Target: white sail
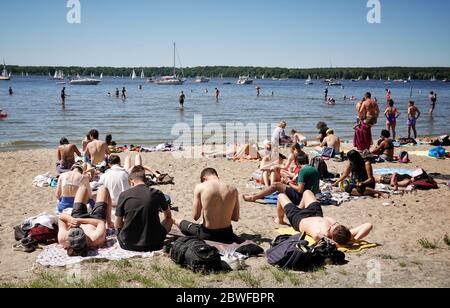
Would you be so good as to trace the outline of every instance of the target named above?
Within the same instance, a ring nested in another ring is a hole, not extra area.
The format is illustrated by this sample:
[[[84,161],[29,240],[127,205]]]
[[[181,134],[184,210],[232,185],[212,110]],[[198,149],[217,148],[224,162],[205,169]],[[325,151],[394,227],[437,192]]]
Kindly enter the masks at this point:
[[[366,81],[370,81],[370,77],[368,76],[367,75]]]
[[[143,79],[145,78],[145,74],[143,69],[141,72],[141,74],[140,78]]]
[[[103,79],[103,73],[100,74],[100,79]]]
[[[135,80],[137,76],[135,70],[133,70],[131,78],[134,80],[134,78]]]

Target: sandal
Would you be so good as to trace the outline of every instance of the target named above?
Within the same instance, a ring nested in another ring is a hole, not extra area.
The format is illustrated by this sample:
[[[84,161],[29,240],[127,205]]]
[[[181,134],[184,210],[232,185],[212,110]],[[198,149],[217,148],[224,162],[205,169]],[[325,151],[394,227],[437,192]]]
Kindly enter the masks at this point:
[[[39,246],[37,242],[34,239],[30,238],[26,238],[24,239],[23,239],[18,243],[13,246],[13,250],[15,251],[19,251],[23,252],[30,253],[34,252],[38,247]]]

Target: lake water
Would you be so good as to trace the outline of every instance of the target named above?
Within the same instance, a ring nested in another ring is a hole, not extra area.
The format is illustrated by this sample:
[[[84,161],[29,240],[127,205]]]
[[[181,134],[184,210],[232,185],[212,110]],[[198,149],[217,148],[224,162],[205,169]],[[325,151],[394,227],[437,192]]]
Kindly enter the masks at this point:
[[[128,78],[105,78],[99,86],[76,86],[66,85],[67,100],[65,109],[60,108],[60,92],[63,86],[45,77],[14,77],[10,82],[0,82],[0,107],[8,113],[8,118],[0,121],[0,151],[41,148],[50,148],[57,145],[61,137],[66,136],[72,142],[79,144],[86,133],[93,128],[100,130],[102,140],[107,133],[112,133],[117,144],[151,145],[172,140],[177,137],[170,134],[175,123],[186,123],[192,126],[195,115],[202,115],[204,125],[212,122],[222,124],[235,122],[248,123],[278,123],[282,118],[288,122],[288,128],[294,128],[310,137],[316,136],[315,124],[319,121],[324,121],[340,136],[345,139],[351,139],[353,132],[352,127],[355,121],[355,101],[343,101],[342,96],[361,98],[367,90],[378,98],[384,112],[386,86],[391,89],[398,109],[403,113],[399,121],[398,133],[403,136],[407,133],[406,123],[407,105],[412,91],[412,98],[424,115],[418,122],[418,131],[420,135],[435,135],[448,134],[450,130],[450,83],[437,82],[415,81],[408,84],[396,83],[386,85],[384,81],[362,81],[358,82],[342,81],[344,87],[329,87],[329,96],[336,98],[337,102],[336,106],[329,106],[324,103],[324,94],[325,84],[318,80],[314,85],[306,86],[303,80],[276,81],[270,80],[257,80],[254,85],[242,86],[235,85],[237,79],[215,79],[205,84],[196,84],[190,79],[182,86],[159,86],[155,84],[148,84],[142,79],[132,80]],[[428,116],[429,104],[428,93],[435,90],[438,94],[438,104],[433,119]],[[114,97],[115,88],[127,87],[128,98],[125,102]],[[184,113],[179,110],[178,95],[181,90],[185,91],[187,97]],[[218,104],[213,96],[215,86],[223,93]],[[384,127],[385,120],[380,119],[373,134],[378,134]],[[262,89],[261,96],[257,98],[255,88],[258,84]],[[7,94],[9,85],[13,87],[15,94],[11,97]],[[144,90],[137,89],[141,83]],[[106,95],[111,91],[112,97]],[[210,93],[205,93],[206,87]]]

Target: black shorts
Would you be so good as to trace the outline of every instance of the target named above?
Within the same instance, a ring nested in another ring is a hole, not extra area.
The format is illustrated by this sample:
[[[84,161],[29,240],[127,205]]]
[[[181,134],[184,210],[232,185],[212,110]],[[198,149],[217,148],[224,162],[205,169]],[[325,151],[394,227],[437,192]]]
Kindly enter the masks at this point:
[[[107,207],[108,207],[106,203],[96,203],[91,213],[89,214],[88,210],[86,205],[81,203],[75,203],[73,209],[72,213],[72,217],[78,219],[94,219],[104,221],[106,221],[107,217]]]
[[[287,217],[292,227],[297,231],[299,231],[301,221],[304,219],[316,217],[323,217],[323,213],[321,205],[319,202],[315,202],[305,209],[301,209],[297,206],[291,203],[285,206],[284,209]]]
[[[186,221],[182,221],[180,224],[180,230],[184,235],[189,236],[194,236],[201,240],[211,241],[223,243],[227,244],[240,243],[240,239],[234,234],[232,226],[228,228],[223,229],[211,230],[206,228],[202,225],[193,223]]]
[[[350,195],[355,188],[360,195],[364,195],[366,191],[367,188],[370,188],[375,189],[376,185],[376,183],[374,182],[369,184],[361,186],[357,186],[356,183],[351,183],[347,186],[346,191]]]
[[[285,193],[292,203],[296,205],[300,205],[303,196],[296,191],[296,190],[291,187],[287,187]]]

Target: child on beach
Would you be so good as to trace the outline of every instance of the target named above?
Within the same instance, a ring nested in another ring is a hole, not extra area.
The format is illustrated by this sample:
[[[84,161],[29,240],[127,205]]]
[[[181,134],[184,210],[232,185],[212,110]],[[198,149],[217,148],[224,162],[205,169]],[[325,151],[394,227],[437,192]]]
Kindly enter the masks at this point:
[[[389,106],[386,110],[384,114],[387,119],[386,128],[389,132],[392,130],[392,134],[394,141],[396,137],[396,132],[397,118],[400,117],[401,113],[394,106],[394,102],[391,98],[388,101],[388,106]]]
[[[416,125],[418,119],[420,118],[421,114],[420,110],[415,106],[415,102],[411,101],[409,102],[408,115],[408,138],[411,138],[411,130],[413,130],[415,139],[417,138],[417,134]]]

